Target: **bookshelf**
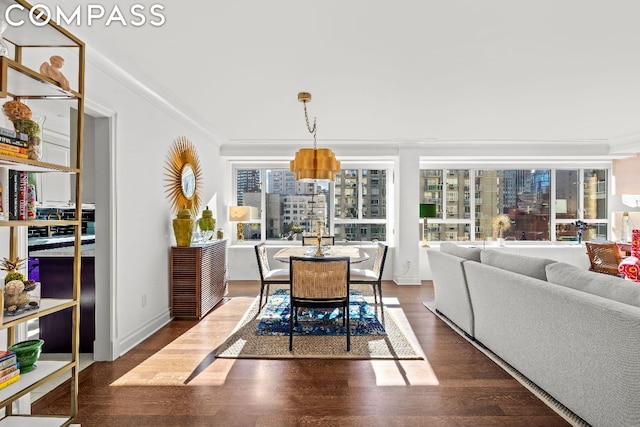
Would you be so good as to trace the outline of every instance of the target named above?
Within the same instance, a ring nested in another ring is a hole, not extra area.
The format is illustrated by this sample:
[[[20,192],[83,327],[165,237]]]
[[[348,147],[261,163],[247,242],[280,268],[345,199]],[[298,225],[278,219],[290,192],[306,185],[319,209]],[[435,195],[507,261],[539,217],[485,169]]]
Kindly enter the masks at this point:
[[[30,100],[42,100],[48,103],[71,102],[72,107],[77,110],[76,121],[73,125],[77,136],[75,143],[75,165],[67,166],[26,159],[0,153],[0,167],[40,174],[46,179],[47,172],[61,172],[73,175],[76,185],[72,198],[75,203],[75,219],[27,220],[0,220],[0,227],[7,227],[9,231],[8,246],[0,253],[0,257],[15,259],[18,255],[19,235],[26,232],[27,226],[74,226],[73,297],[66,299],[42,298],[38,309],[13,316],[3,315],[0,324],[0,329],[6,330],[7,347],[15,343],[19,327],[29,321],[70,309],[72,316],[71,328],[72,350],[68,361],[38,361],[36,370],[21,375],[20,380],[0,390],[0,426],[66,426],[72,424],[77,415],[78,403],[80,293],[81,286],[80,279],[82,208],[82,170],[84,99],[84,80],[85,44],[69,32],[52,21],[42,25],[33,25],[28,15],[32,5],[23,0],[0,0],[0,10],[6,10],[9,6],[17,4],[23,7],[11,11],[14,20],[25,20],[22,26],[8,26],[2,36],[10,48],[8,56],[0,57],[0,104],[10,100],[19,100],[28,105]],[[68,415],[49,416],[40,414],[15,414],[14,402],[49,381],[62,375],[71,377],[70,409]],[[71,78],[71,89],[65,90],[55,81],[39,72],[37,66],[22,60],[32,56],[42,54],[42,61],[46,61],[52,55],[77,55],[77,70],[65,70],[65,75],[72,76],[77,72],[77,80]]]

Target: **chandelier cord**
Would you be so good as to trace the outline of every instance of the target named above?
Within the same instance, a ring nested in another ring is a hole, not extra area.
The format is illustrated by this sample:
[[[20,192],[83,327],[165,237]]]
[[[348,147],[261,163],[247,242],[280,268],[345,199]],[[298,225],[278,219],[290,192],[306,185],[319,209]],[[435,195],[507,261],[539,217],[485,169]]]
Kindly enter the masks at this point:
[[[314,117],[313,122],[313,126],[310,126],[309,121],[306,104],[308,102],[304,101],[303,104],[305,117],[306,125],[308,130],[313,136],[314,151],[317,148],[316,133],[317,128],[316,123],[316,117]]]

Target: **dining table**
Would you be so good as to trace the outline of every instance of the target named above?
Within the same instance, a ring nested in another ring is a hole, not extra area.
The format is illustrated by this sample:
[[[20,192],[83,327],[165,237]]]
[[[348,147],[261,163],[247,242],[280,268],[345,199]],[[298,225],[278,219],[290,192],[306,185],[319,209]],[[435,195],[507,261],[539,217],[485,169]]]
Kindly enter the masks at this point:
[[[339,245],[341,246],[335,245],[331,246],[323,246],[321,247],[323,254],[321,258],[350,257],[350,263],[359,263],[369,259],[369,255],[363,250],[357,246]],[[317,251],[317,246],[295,246],[293,247],[286,247],[278,251],[274,256],[275,260],[288,263],[291,256],[315,258]]]

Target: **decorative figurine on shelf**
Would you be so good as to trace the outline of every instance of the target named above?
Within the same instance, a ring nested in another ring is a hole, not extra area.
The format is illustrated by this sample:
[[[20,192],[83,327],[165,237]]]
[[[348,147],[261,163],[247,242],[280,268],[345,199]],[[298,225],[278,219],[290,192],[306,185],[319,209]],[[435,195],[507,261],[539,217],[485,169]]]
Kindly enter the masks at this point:
[[[40,67],[40,73],[44,75],[49,77],[59,83],[63,90],[70,90],[69,82],[61,71],[61,69],[64,64],[64,58],[58,55],[50,56],[50,63],[44,62]]]
[[[36,282],[32,280],[27,280],[25,276],[16,270],[23,266],[25,260],[18,258],[11,260],[4,257],[1,269],[7,271],[4,281],[5,284],[3,293],[4,299],[4,308],[9,314],[24,309],[27,305],[31,305],[29,292],[36,288]]]

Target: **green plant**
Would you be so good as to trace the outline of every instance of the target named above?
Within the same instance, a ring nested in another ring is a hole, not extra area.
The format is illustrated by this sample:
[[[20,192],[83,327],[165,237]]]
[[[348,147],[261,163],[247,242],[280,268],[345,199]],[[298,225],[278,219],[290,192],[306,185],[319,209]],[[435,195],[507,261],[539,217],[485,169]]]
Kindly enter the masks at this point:
[[[36,122],[32,120],[24,119],[19,119],[14,122],[14,126],[18,132],[24,133],[30,136],[37,136],[40,132],[40,125]]]
[[[19,257],[14,260],[3,258],[0,269],[7,271],[4,281],[5,284],[12,280],[26,281],[27,279],[24,274],[17,271],[16,270],[24,265],[25,259],[20,259]]]
[[[6,275],[4,280],[5,284],[12,280],[18,280],[23,282],[27,280],[24,274],[14,271],[15,272],[10,272]]]

